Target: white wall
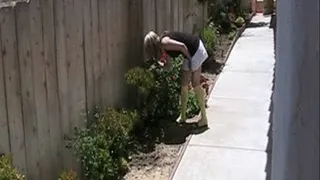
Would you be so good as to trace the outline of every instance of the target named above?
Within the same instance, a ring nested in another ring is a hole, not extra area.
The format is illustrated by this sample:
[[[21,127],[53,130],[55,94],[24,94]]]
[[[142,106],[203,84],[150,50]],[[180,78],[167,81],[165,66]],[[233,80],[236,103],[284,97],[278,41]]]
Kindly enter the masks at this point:
[[[282,0],[277,2],[277,57],[274,105],[273,143],[272,176],[272,180],[319,180],[319,0]]]

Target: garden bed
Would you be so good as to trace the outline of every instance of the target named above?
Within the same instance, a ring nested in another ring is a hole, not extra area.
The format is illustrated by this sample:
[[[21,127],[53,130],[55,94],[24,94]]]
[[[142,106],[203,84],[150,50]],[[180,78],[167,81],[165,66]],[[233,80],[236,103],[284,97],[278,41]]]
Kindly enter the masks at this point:
[[[169,179],[174,173],[179,163],[194,130],[194,124],[179,124],[174,121],[179,117],[180,111],[180,103],[179,103],[181,88],[180,84],[181,78],[180,74],[182,65],[184,60],[183,56],[178,57],[168,63],[167,55],[164,52],[157,61],[151,61],[132,68],[125,75],[126,83],[132,87],[132,94],[136,97],[130,108],[124,109],[120,109],[113,107],[97,107],[87,112],[87,126],[79,129],[77,127],[73,137],[69,139],[68,147],[72,149],[77,158],[81,164],[81,174],[89,180],[121,179],[132,180],[162,180]],[[208,98],[220,72],[221,72],[235,42],[246,27],[244,19],[239,16],[237,19],[239,21],[227,19],[225,23],[230,23],[234,26],[223,24],[228,28],[223,28],[218,24],[209,23],[207,27],[203,29],[203,41],[210,56],[203,66],[203,73],[201,79],[202,86],[206,91],[206,100]],[[194,121],[200,111],[195,94],[190,86],[187,103],[186,116]],[[67,177],[75,175],[71,171],[67,171],[63,175]]]
[[[169,122],[159,129],[150,130],[158,139],[153,141],[151,144],[146,140],[142,143],[136,143],[143,149],[131,155],[132,160],[129,164],[129,170],[124,179],[129,180],[162,180],[171,179],[180,161],[190,138],[192,128],[178,125],[174,122]],[[221,72],[236,41],[244,30],[247,25],[244,25],[238,29],[232,40],[229,35],[221,35],[220,39],[213,56],[208,59],[203,70],[203,76],[209,80],[208,82],[207,99],[217,79],[220,72]]]

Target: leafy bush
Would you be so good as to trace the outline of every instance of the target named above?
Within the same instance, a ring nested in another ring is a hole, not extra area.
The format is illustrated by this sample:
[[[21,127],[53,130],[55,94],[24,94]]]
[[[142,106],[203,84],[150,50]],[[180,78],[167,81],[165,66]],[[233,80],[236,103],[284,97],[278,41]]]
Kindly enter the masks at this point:
[[[0,156],[0,180],[25,180],[25,176],[18,172],[18,170],[11,165],[11,159],[9,155],[3,155],[5,156]]]
[[[127,84],[134,85],[135,85],[139,93],[144,95],[148,95],[151,89],[154,88],[155,84],[154,85],[155,79],[154,74],[150,71],[147,69],[140,67],[136,67],[131,69],[127,72],[126,77]]]
[[[237,32],[235,31],[231,31],[228,35],[228,39],[231,40],[233,40],[236,35]]]
[[[236,28],[235,23],[234,25],[235,17],[243,17],[245,20],[248,13],[243,9],[241,9],[241,1],[239,0],[201,0],[201,2],[202,2],[206,1],[208,4],[208,8],[209,22],[213,22],[217,27],[220,32],[224,34],[227,34]]]
[[[202,40],[204,41],[205,47],[207,51],[209,56],[212,56],[215,50],[216,50],[216,46],[218,41],[219,33],[216,27],[212,23],[205,27],[203,31],[203,35]]]
[[[119,179],[127,169],[127,163],[126,159],[128,142],[130,138],[130,133],[136,120],[140,118],[136,112],[123,111],[125,110],[118,111],[110,108],[106,108],[104,109],[98,109],[95,115],[96,120],[89,127],[80,130],[76,129],[75,137],[71,140],[71,147],[73,148],[78,159],[81,163],[84,175],[89,180],[100,180]]]
[[[156,123],[162,120],[173,120],[179,116],[180,108],[179,100],[180,96],[180,81],[181,67],[183,60],[182,56],[173,60],[171,70],[167,70],[156,63],[149,64],[144,67],[136,67],[128,71],[128,72],[125,76],[127,83],[135,87],[139,92],[139,99],[142,99],[141,103],[137,105],[136,109],[137,108],[144,119],[147,120],[147,123]],[[199,112],[199,108],[196,104],[196,100],[193,94],[190,94],[188,104],[187,116],[192,117]]]
[[[77,180],[79,179],[76,172],[77,171],[71,170],[67,171],[63,171],[58,179],[59,180]]]
[[[243,17],[239,16],[234,22],[237,27],[241,27],[245,22],[245,19]]]

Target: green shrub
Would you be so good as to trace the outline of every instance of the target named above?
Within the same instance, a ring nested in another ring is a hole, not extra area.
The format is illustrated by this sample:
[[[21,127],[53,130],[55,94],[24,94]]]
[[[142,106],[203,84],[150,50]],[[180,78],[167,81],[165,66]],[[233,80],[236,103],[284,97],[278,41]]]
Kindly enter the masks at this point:
[[[228,35],[228,39],[231,40],[233,40],[237,33],[236,31],[231,31]]]
[[[210,25],[204,28],[203,32],[203,36],[202,38],[204,42],[205,46],[209,56],[212,56],[215,50],[216,50],[216,46],[218,41],[219,33],[216,27],[211,23]]]
[[[79,179],[76,172],[77,171],[71,170],[67,171],[63,171],[58,179],[59,180],[77,180]]]
[[[76,129],[75,136],[71,141],[71,146],[75,152],[76,156],[81,163],[82,169],[85,177],[89,180],[99,180],[120,179],[127,169],[127,162],[126,162],[128,142],[130,138],[130,133],[136,120],[140,118],[136,112],[123,111],[125,110],[118,111],[110,108],[106,108],[104,109],[98,109],[95,116],[95,121],[88,128],[80,129]]]
[[[179,116],[180,108],[180,83],[181,67],[183,60],[182,56],[173,60],[171,69],[167,70],[160,66],[156,63],[149,64],[144,67],[137,67],[130,70],[128,72],[125,76],[127,83],[135,87],[140,92],[139,99],[143,99],[141,104],[138,104],[136,108],[138,109],[143,118],[148,123],[154,123],[161,122],[161,120],[169,120],[171,121]],[[199,111],[199,107],[195,104],[195,99],[191,94],[189,97],[188,112],[187,116],[192,117],[196,115]],[[141,102],[139,100],[136,102]]]
[[[245,19],[243,17],[239,16],[234,22],[237,27],[239,27],[243,26],[244,22],[245,24]]]
[[[144,95],[148,95],[150,90],[155,86],[154,82],[155,82],[154,74],[150,71],[147,69],[140,67],[136,67],[129,70],[126,75],[126,80],[127,84],[133,85],[137,88],[138,92]]]
[[[0,180],[25,180],[25,176],[18,172],[18,170],[11,165],[11,159],[9,155],[3,155],[5,156],[0,156]]]
[[[231,17],[237,17],[242,16],[240,17],[246,18],[246,17],[248,13],[247,11],[241,8],[241,1],[239,0],[227,0],[229,1],[223,0],[201,0],[201,2],[207,1],[208,5],[208,10],[209,22],[213,22],[217,27],[219,31],[223,34],[227,34],[233,30],[234,30],[235,26],[234,25],[234,19]]]
[[[200,111],[200,109],[198,105],[195,93],[193,91],[189,91],[188,107],[186,113],[187,113],[187,117],[189,118],[193,117],[199,113]]]

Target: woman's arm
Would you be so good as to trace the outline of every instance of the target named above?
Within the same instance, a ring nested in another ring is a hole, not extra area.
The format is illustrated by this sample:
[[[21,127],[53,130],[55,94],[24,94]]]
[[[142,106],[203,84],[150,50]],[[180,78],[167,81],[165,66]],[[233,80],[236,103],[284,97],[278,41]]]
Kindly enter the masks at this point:
[[[161,42],[162,47],[164,50],[171,51],[169,50],[174,51],[179,51],[185,55],[187,59],[191,60],[191,56],[188,50],[188,49],[185,44],[178,41],[172,39],[168,37],[164,37]]]

